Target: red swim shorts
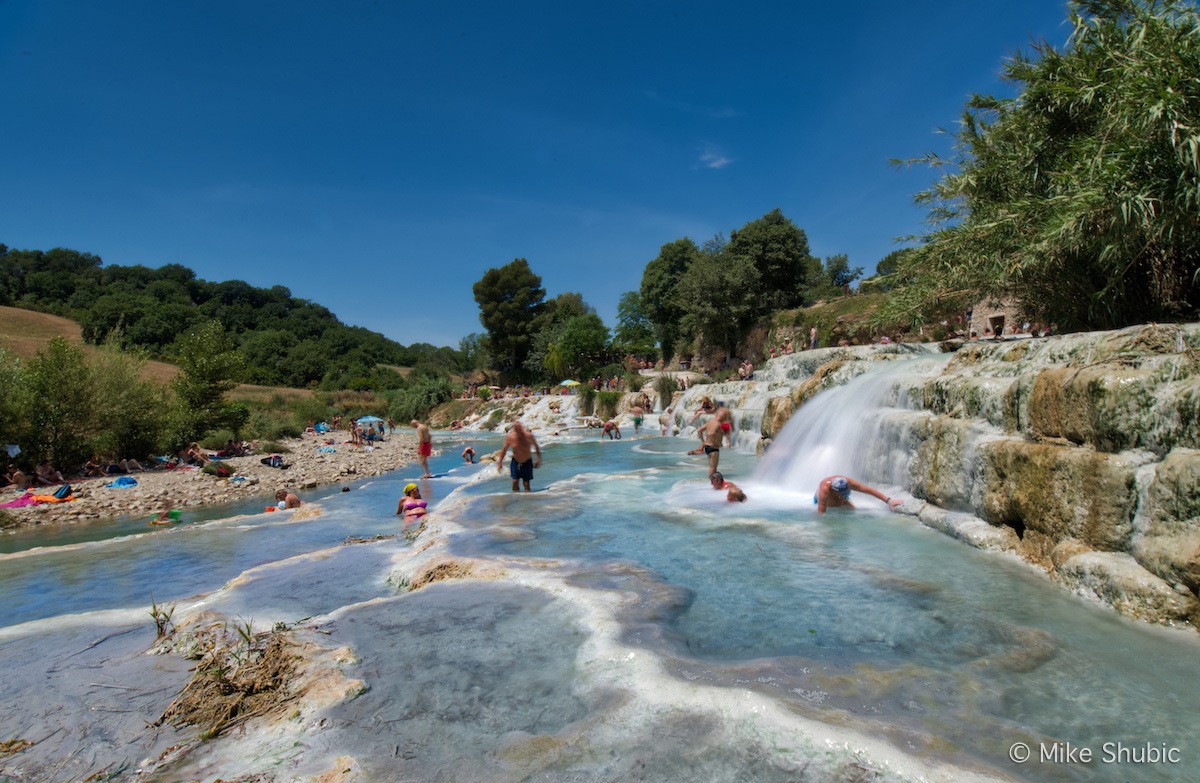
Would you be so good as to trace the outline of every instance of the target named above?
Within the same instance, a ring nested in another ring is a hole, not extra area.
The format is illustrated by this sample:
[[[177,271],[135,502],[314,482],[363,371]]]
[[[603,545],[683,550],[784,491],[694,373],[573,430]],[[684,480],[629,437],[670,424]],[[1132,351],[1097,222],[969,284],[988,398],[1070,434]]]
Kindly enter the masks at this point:
[[[419,455],[422,456],[427,457],[431,456],[432,450],[432,445],[431,441],[424,441],[419,444]]]

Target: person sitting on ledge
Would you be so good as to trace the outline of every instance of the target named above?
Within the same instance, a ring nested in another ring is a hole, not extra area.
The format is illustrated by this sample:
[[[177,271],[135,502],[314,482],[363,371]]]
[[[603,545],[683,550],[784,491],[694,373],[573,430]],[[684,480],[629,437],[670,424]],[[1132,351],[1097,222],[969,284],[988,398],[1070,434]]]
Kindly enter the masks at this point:
[[[850,499],[852,490],[869,494],[885,502],[890,510],[894,510],[904,502],[900,499],[889,497],[880,491],[855,480],[844,476],[831,476],[822,480],[813,499],[819,513],[824,513],[827,508],[833,508],[846,507],[851,509],[855,508]]]

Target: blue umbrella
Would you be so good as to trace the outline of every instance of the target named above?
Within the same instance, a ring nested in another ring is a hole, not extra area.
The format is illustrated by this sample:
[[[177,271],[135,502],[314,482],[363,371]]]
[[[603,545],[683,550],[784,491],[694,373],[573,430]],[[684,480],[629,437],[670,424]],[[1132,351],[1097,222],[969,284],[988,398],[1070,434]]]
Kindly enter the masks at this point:
[[[385,421],[379,417],[375,416],[363,416],[355,421],[360,424],[369,423],[382,423]]]

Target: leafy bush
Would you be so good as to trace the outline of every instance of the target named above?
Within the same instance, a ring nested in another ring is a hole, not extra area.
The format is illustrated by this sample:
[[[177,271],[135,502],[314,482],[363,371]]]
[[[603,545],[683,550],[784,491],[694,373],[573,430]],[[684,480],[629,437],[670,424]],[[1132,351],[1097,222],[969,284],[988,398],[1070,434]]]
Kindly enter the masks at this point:
[[[722,383],[736,378],[736,370],[730,369],[717,371],[710,380],[717,383]]]
[[[222,424],[227,428],[232,431],[235,439],[239,439],[242,432],[249,420],[250,416],[250,412],[249,408],[245,403],[237,402],[226,404],[221,412],[220,417]]]
[[[277,440],[283,438],[298,438],[302,436],[303,430],[302,428],[293,424],[280,422],[268,430],[264,436],[272,440]]]
[[[648,378],[638,373],[633,372],[625,373],[625,385],[627,390],[631,392],[637,392],[641,390],[647,382]]]
[[[452,398],[452,389],[449,381],[446,377],[431,378],[427,377],[416,380],[408,387],[397,392],[390,405],[388,413],[399,422],[406,422],[416,419],[424,419],[433,408]]]
[[[222,430],[213,430],[200,441],[200,445],[205,449],[213,451],[217,451],[223,449],[228,441],[235,439],[234,433],[230,430]]]
[[[274,440],[268,440],[261,443],[258,450],[259,454],[266,454],[277,453],[282,454],[287,453],[291,453],[291,449],[284,444]]]
[[[580,399],[580,409],[582,414],[590,416],[594,414],[597,394],[596,389],[586,383],[577,387]]]
[[[597,392],[597,415],[606,420],[615,416],[619,402],[622,396],[621,392]]]

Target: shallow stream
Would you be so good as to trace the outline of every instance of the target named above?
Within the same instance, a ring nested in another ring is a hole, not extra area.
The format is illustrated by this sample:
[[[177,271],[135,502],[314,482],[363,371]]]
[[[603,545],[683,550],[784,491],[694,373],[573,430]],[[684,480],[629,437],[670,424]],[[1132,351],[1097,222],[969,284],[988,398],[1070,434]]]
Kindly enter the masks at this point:
[[[8,538],[0,558],[0,659],[10,676],[0,706],[0,737],[38,740],[28,751],[0,758],[0,771],[19,780],[71,780],[101,768],[128,776],[178,736],[144,733],[187,676],[179,661],[141,654],[153,640],[149,597],[182,613],[208,608],[264,626],[310,619],[359,658],[346,672],[365,681],[367,693],[328,710],[320,725],[286,744],[269,735],[217,742],[158,779],[211,778],[274,769],[289,776],[317,775],[337,756],[355,757],[370,780],[854,780],[855,769],[874,771],[882,779],[1089,781],[1182,781],[1200,774],[1200,645],[1194,632],[1144,626],[1067,594],[1016,558],[974,550],[867,499],[857,511],[817,515],[811,499],[819,475],[755,478],[758,457],[723,451],[720,468],[748,492],[747,504],[731,504],[706,484],[703,457],[685,454],[695,441],[655,437],[548,443],[531,494],[514,494],[492,464],[463,466],[458,441],[440,434],[435,478],[423,485],[455,555],[491,560],[509,571],[506,579],[446,581],[406,594],[387,578],[412,547],[404,538],[345,547],[343,539],[399,532],[395,505],[410,471],[307,494],[324,512],[306,521],[275,513],[192,516],[172,529],[152,529],[136,519],[93,528],[90,533],[41,531]],[[1175,749],[1176,761],[1107,763],[1106,751],[1148,749]],[[1061,761],[1067,745],[1092,752],[1092,763]],[[1014,743],[1026,743],[1033,759],[1020,765],[1009,759]]]

